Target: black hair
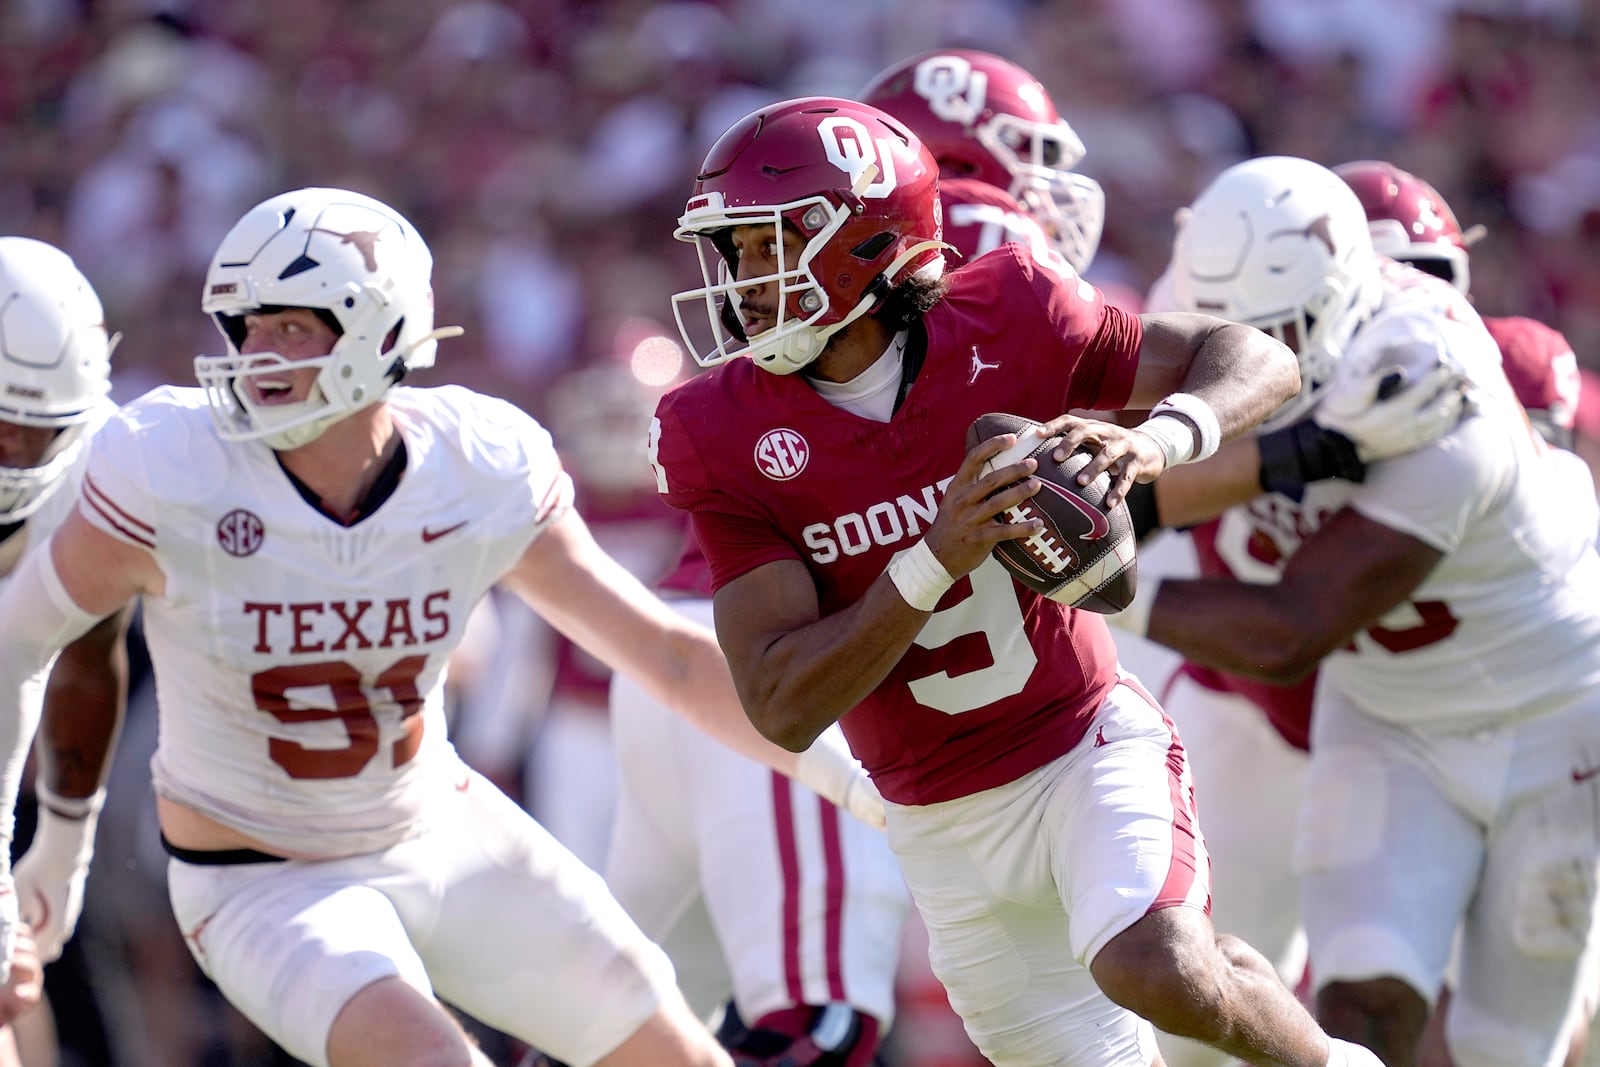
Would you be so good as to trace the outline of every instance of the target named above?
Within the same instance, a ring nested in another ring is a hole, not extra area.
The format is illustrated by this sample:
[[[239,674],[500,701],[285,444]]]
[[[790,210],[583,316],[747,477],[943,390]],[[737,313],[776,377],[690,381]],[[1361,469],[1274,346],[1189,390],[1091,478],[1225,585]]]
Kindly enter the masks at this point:
[[[920,319],[944,297],[948,289],[948,282],[943,276],[931,277],[921,273],[913,273],[898,284],[886,295],[875,312],[877,318],[893,331],[897,332],[908,327]]]

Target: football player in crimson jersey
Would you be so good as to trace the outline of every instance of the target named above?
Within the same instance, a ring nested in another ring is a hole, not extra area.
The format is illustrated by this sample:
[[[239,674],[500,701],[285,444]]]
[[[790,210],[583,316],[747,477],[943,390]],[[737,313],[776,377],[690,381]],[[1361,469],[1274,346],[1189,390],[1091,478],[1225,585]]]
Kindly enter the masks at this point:
[[[873,106],[825,97],[771,104],[734,124],[710,150],[676,233],[699,249],[706,285],[674,298],[691,352],[717,367],[670,392],[658,408],[657,480],[670,502],[689,511],[711,568],[717,629],[749,716],[766,736],[799,751],[837,720],[885,796],[890,840],[929,932],[932,963],[978,1048],[996,1064],[1150,1064],[1156,1057],[1150,1024],[1206,1040],[1256,1064],[1371,1063],[1363,1049],[1328,1039],[1253,949],[1213,931],[1205,912],[1207,863],[1190,796],[1182,746],[1152,698],[1118,667],[1105,621],[1023,590],[990,555],[999,540],[1032,535],[1035,525],[996,518],[1037,490],[1031,459],[983,470],[1012,441],[1003,436],[966,450],[965,427],[986,410],[1032,416],[1093,454],[1084,477],[1110,471],[1113,501],[1173,464],[1206,454],[1272,412],[1299,388],[1291,356],[1266,335],[1201,315],[1133,317],[1109,307],[1056,256],[1044,262],[1014,243],[943,278],[935,160],[910,131]],[[1060,414],[1072,407],[1153,412],[1137,429]]]
[[[863,89],[859,99],[899,119],[924,143],[939,165],[944,239],[963,263],[1014,240],[1038,251],[1053,249],[1080,275],[1087,270],[1097,248],[1104,222],[1105,196],[1097,181],[1072,170],[1086,156],[1082,139],[1059,114],[1046,89],[1023,68],[997,55],[972,49],[949,49],[920,54],[888,66]]]
[[[29,554],[0,595],[0,689],[11,708],[0,719],[5,826],[32,725],[16,708],[61,645],[140,595],[159,697],[160,740],[151,764],[174,913],[196,962],[238,1008],[291,1054],[315,1066],[487,1063],[435,997],[576,1064],[729,1064],[729,1059],[681,998],[666,957],[640,933],[594,874],[457,756],[446,736],[441,677],[473,605],[500,581],[613,666],[647,679],[654,693],[762,757],[773,753],[745,720],[713,634],[685,623],[598,548],[571,504],[571,484],[543,428],[509,404],[457,387],[399,388],[405,373],[432,365],[438,340],[457,331],[433,328],[430,252],[411,224],[387,206],[350,190],[303,188],[250,209],[220,242],[201,299],[227,340],[229,354],[195,360],[200,389],[160,388],[115,413],[94,436],[81,493],[44,550]],[[106,744],[85,728],[79,746]]]
[[[1290,339],[1315,387],[1285,418],[1308,414],[1347,430],[1364,468],[1361,479],[1286,486],[1228,510],[1199,542],[1205,578],[1145,584],[1130,619],[1190,661],[1168,698],[1194,746],[1200,804],[1232,773],[1263,784],[1227,808],[1222,836],[1271,836],[1275,808],[1300,812],[1259,867],[1260,878],[1283,875],[1291,838],[1319,1016],[1331,1032],[1362,1037],[1392,1063],[1410,1063],[1461,926],[1461,994],[1445,1019],[1448,1044],[1460,1064],[1546,1063],[1563,1053],[1570,1019],[1581,998],[1594,881],[1563,872],[1593,869],[1599,849],[1591,766],[1600,707],[1600,575],[1594,551],[1595,499],[1580,461],[1531,434],[1492,337],[1458,291],[1430,276],[1376,256],[1362,203],[1338,175],[1309,161],[1271,156],[1230,167],[1202,193],[1180,228],[1171,275],[1176,306],[1213,308]],[[1391,383],[1413,381],[1424,418],[1396,420],[1376,400]],[[1204,464],[1176,474],[1188,494],[1207,488]],[[1278,906],[1291,891],[1280,885],[1258,894]],[[1302,680],[1323,662],[1313,698]],[[1250,705],[1265,709],[1282,742]],[[1309,765],[1292,746],[1310,746]]]

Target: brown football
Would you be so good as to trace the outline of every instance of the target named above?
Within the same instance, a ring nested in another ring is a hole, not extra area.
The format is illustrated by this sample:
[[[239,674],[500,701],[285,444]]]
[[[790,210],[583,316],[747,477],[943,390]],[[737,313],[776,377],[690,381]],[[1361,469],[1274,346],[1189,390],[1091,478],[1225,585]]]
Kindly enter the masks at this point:
[[[1059,465],[1050,457],[1061,438],[1038,436],[1039,422],[1007,413],[988,413],[973,421],[967,435],[967,448],[998,434],[1015,433],[1020,437],[1015,447],[990,461],[991,467],[1005,466],[1032,455],[1039,462],[1035,474],[1042,483],[1038,492],[1006,515],[1010,522],[1036,516],[1043,521],[1044,529],[1029,538],[1001,541],[992,552],[1018,582],[1041,595],[1071,606],[1104,614],[1120,612],[1132,602],[1136,592],[1136,538],[1125,502],[1108,511],[1102,504],[1110,485],[1110,476],[1104,473],[1085,486],[1077,485],[1076,475],[1089,460],[1088,452],[1075,452]]]

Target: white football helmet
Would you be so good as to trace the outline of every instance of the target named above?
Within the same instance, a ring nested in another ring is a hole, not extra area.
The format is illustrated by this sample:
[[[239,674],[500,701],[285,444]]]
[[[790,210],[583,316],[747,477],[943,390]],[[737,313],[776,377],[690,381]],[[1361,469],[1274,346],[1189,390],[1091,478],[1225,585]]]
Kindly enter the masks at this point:
[[[0,523],[16,523],[34,513],[58,486],[83,450],[85,428],[100,410],[110,408],[110,355],[118,338],[108,338],[101,301],[68,254],[44,242],[22,237],[0,237],[0,421],[59,430],[36,467],[0,467]]]
[[[1222,171],[1201,194],[1181,221],[1174,248],[1171,292],[1179,310],[1212,314],[1260,328],[1295,348],[1302,378],[1301,393],[1272,414],[1261,429],[1285,425],[1309,411],[1316,390],[1328,379],[1356,329],[1372,314],[1381,299],[1379,269],[1362,205],[1348,185],[1329,169],[1307,160],[1279,155],[1248,160]]]
[[[433,366],[439,338],[459,334],[459,328],[433,328],[432,255],[415,228],[395,210],[365,195],[341,189],[309,188],[274,196],[248,211],[223,239],[207,272],[201,308],[212,315],[228,343],[229,355],[196,357],[195,374],[205,389],[220,436],[232,441],[262,439],[275,450],[293,449],[314,440],[333,423],[381,399],[408,371]],[[240,354],[247,313],[287,308],[315,309],[340,336],[327,356],[293,362],[294,366],[321,368],[307,400],[267,407],[251,401],[249,391],[234,387],[238,379],[277,373],[292,362],[274,353]]]

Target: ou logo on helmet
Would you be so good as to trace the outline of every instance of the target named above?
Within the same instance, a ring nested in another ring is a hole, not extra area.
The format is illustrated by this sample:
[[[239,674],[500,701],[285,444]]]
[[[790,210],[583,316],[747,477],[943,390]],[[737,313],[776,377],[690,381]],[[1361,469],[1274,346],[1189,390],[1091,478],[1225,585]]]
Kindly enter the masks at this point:
[[[864,190],[856,190],[862,197],[875,199],[887,197],[897,187],[897,176],[891,148],[887,139],[875,142],[866,127],[858,120],[842,116],[833,116],[822,121],[818,128],[829,161],[850,176],[850,186],[853,190],[867,168],[874,165],[878,168],[878,175]]]
[[[914,73],[913,88],[928,104],[929,110],[941,120],[962,125],[972,125],[982,113],[986,105],[988,75],[981,70],[975,71],[969,61],[959,56],[943,55],[930,58],[919,65]]]
[[[797,476],[807,467],[810,451],[808,442],[798,432],[788,428],[779,428],[764,433],[755,445],[754,458],[759,471],[772,481],[787,481]]]

